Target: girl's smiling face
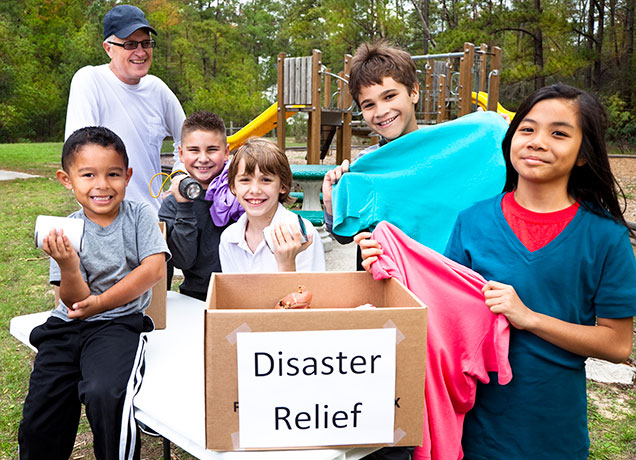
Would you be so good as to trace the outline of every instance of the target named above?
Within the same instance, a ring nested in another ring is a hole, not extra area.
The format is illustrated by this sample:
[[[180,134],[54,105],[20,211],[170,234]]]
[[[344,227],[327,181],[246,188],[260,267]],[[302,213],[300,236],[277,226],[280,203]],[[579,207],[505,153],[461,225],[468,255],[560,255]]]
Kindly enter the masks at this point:
[[[266,226],[270,223],[277,210],[280,194],[285,192],[285,188],[281,185],[281,181],[279,177],[275,175],[262,173],[257,165],[252,175],[245,172],[245,161],[241,158],[238,168],[238,172],[231,187],[231,191],[235,194],[239,202],[244,209],[249,219],[257,219],[262,221]]]
[[[510,159],[513,166],[519,175],[517,187],[521,187],[529,183],[562,187],[566,190],[571,172],[575,165],[584,165],[584,160],[578,158],[582,137],[582,133],[576,104],[567,100],[554,98],[541,101],[534,105],[519,125],[512,138],[510,148]]]

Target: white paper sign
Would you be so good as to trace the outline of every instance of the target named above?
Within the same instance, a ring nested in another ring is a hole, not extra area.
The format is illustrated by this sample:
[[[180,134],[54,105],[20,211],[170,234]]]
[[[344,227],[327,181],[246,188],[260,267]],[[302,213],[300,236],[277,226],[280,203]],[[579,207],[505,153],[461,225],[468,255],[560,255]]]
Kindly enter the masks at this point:
[[[237,340],[239,410],[239,443],[241,448],[262,448],[393,443],[394,427],[396,329],[383,329],[238,333]]]

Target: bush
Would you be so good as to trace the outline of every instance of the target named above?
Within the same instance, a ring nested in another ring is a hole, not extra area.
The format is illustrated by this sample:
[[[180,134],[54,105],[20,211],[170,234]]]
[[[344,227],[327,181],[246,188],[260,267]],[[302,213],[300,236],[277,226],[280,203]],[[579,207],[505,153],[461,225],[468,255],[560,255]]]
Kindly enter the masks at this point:
[[[636,145],[636,116],[630,111],[627,103],[616,93],[608,98],[605,104],[609,117],[609,124],[607,133],[608,137],[607,140],[619,148],[622,153],[633,149]]]

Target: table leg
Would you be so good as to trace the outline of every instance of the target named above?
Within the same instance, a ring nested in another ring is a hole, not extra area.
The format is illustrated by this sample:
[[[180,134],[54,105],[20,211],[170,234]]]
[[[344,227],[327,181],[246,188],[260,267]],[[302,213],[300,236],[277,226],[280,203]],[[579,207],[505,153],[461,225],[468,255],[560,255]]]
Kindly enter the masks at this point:
[[[323,244],[323,248],[324,252],[328,252],[332,250],[333,246],[333,239],[330,234],[326,231],[326,229],[325,225],[321,225],[323,226],[317,227],[318,234],[320,237]]]
[[[298,181],[299,184],[303,191],[303,198],[302,211],[322,211],[323,209],[320,200],[320,194],[322,186],[322,181]]]
[[[171,449],[170,440],[164,437],[162,437],[163,443],[163,460],[171,460]]]
[[[313,181],[296,180],[303,191],[303,196],[302,211],[324,211],[320,200],[320,195],[322,188],[322,181],[311,180]],[[333,240],[331,236],[326,230],[324,225],[317,228],[317,229],[323,244],[324,252],[328,252],[332,250]]]

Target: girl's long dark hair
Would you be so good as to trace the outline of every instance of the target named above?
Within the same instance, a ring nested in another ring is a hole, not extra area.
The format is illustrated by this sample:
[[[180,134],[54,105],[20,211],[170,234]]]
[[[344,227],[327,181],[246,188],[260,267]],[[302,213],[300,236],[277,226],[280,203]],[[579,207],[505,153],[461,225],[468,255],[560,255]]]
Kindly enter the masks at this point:
[[[577,106],[579,122],[582,133],[582,140],[577,160],[584,159],[584,165],[575,165],[570,176],[567,188],[568,193],[587,209],[600,216],[608,217],[608,213],[617,222],[628,227],[622,212],[626,203],[623,191],[611,171],[605,140],[605,133],[607,125],[607,113],[595,96],[573,87],[559,83],[539,89],[524,100],[515,115],[502,142],[502,146],[506,167],[506,181],[503,191],[508,192],[517,188],[518,174],[511,163],[510,154],[511,141],[520,124],[534,106],[541,101],[551,99],[561,99],[572,102]],[[623,202],[623,208],[619,204],[619,196]]]

